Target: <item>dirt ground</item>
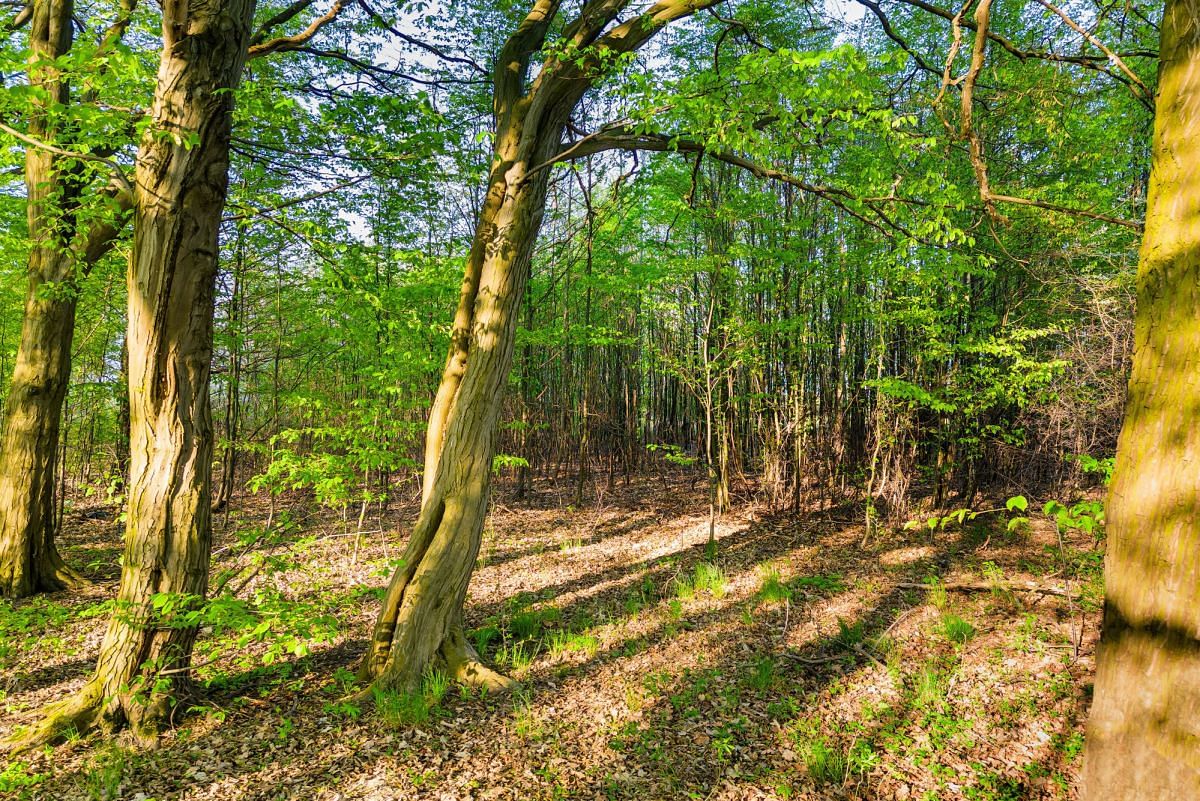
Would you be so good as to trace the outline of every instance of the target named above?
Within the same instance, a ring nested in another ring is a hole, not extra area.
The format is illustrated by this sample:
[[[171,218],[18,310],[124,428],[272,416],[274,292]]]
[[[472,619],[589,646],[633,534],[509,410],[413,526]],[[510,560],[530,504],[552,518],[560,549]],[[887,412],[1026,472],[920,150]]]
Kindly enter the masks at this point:
[[[416,711],[345,701],[388,575],[403,546],[407,510],[395,510],[381,529],[355,536],[357,515],[313,515],[300,499],[277,508],[265,537],[265,508],[240,509],[217,534],[213,580],[251,602],[266,631],[215,624],[196,647],[198,695],[177,708],[176,726],[153,751],[87,737],[9,761],[0,777],[0,797],[35,799],[210,799],[214,801],[438,799],[1074,799],[1097,635],[1102,549],[1089,535],[1068,531],[1061,546],[1053,523],[1034,515],[1030,529],[1006,532],[1004,510],[937,531],[879,531],[865,542],[861,508],[851,506],[775,516],[751,505],[718,521],[716,555],[707,550],[708,523],[703,488],[649,479],[572,509],[571,489],[538,484],[531,499],[519,502],[498,488],[467,607],[467,624],[487,660],[523,683],[517,694],[491,697],[431,680]],[[79,688],[93,666],[118,571],[119,526],[70,515],[63,538],[65,557],[97,581],[89,590],[37,599],[0,610],[0,737],[37,718],[39,708]]]

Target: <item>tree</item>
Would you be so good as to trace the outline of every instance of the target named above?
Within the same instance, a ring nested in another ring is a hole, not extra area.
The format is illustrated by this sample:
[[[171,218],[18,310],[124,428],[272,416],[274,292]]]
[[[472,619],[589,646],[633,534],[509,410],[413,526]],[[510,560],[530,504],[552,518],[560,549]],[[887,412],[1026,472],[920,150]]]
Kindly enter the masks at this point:
[[[152,737],[165,720],[187,674],[197,624],[186,615],[206,593],[211,542],[210,518],[212,426],[208,389],[211,355],[218,233],[227,190],[233,92],[246,59],[254,0],[211,0],[201,4],[171,0],[163,4],[163,43],[152,120],[139,145],[133,215],[134,243],[128,271],[129,299],[130,474],[126,542],[116,607],[107,628],[94,674],[77,695],[49,709],[45,720],[21,742],[25,746],[50,739],[69,729],[116,728],[129,724],[140,736]]]
[[[1200,356],[1200,188],[1196,184],[1200,137],[1200,8],[1196,0],[1167,0],[1161,30],[1160,64],[1145,231],[1140,252],[1135,330],[1136,341],[1126,409],[1108,504],[1104,619],[1098,654],[1094,702],[1088,724],[1083,798],[1110,801],[1200,797],[1200,545],[1200,490],[1195,469],[1200,456],[1200,429],[1196,424],[1200,393],[1195,376]]]
[[[28,284],[12,382],[4,409],[0,450],[0,595],[19,597],[78,584],[82,578],[62,561],[55,546],[54,476],[61,417],[71,371],[71,351],[80,279],[109,251],[121,231],[131,198],[119,180],[101,194],[102,202],[97,210],[87,196],[97,188],[96,160],[82,161],[60,146],[73,144],[80,131],[62,111],[71,101],[70,78],[61,63],[71,52],[74,37],[73,0],[34,0],[29,15],[29,45],[32,55],[27,70],[30,88],[27,132],[12,131],[27,145],[25,167],[29,237]],[[127,4],[105,34],[98,51],[100,55],[119,41],[129,21],[132,6]]]
[[[529,77],[531,56],[543,48],[560,9],[558,0],[538,0],[501,48],[494,69],[493,109],[496,127],[488,185],[464,273],[445,369],[431,410],[426,443],[422,508],[400,566],[389,584],[359,676],[381,690],[411,691],[434,658],[440,658],[458,679],[499,689],[511,682],[483,666],[462,633],[462,605],[480,545],[494,454],[493,440],[511,363],[519,308],[529,275],[531,256],[545,209],[549,170],[563,149],[561,138],[573,110],[587,92],[621,56],[635,51],[670,23],[716,3],[720,0],[662,0],[624,22],[616,22],[629,1],[593,0],[584,4],[577,18],[567,24],[534,77]]]

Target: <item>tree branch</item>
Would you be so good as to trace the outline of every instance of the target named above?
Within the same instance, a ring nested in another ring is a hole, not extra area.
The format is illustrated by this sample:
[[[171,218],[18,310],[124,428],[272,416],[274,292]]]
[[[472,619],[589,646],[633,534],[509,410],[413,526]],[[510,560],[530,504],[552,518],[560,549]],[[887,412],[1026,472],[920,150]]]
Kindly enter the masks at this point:
[[[560,0],[537,0],[530,11],[505,42],[497,58],[494,68],[494,113],[498,126],[511,111],[522,93],[524,81],[531,55],[543,45],[550,25],[558,11]]]
[[[292,4],[264,22],[251,38],[249,43],[251,47],[259,45],[265,41],[270,30],[284,24],[289,21],[302,11],[314,4],[315,0],[296,0]]]
[[[1048,51],[1030,50],[1023,49],[1007,38],[990,30],[987,35],[989,39],[1020,60],[1034,59],[1058,63],[1070,64],[1099,72],[1129,87],[1139,101],[1153,112],[1153,98],[1143,98],[1124,74],[1114,73],[1106,67],[1108,60],[1107,56],[1095,56],[1084,54],[1069,56]],[[908,5],[952,22],[955,17],[954,13],[923,0],[897,0]],[[1136,57],[1157,59],[1158,54],[1152,51],[1137,50],[1122,54],[1124,58]],[[977,25],[971,20],[963,20],[962,26],[975,31]]]
[[[634,133],[620,126],[601,129],[565,146],[556,156],[530,170],[525,180],[542,170],[551,168],[555,164],[610,150],[617,150],[696,153],[742,168],[756,177],[788,184],[830,201],[847,213],[890,237],[895,231],[911,237],[913,235],[892,219],[881,207],[892,204],[926,207],[930,202],[915,198],[898,197],[893,193],[880,197],[860,197],[845,189],[808,182],[798,177],[760,164],[732,153],[710,149],[698,142],[655,133]],[[991,202],[1020,205],[1116,225],[1141,232],[1142,223],[1084,209],[1069,207],[1038,200],[988,192]],[[879,219],[873,220],[847,206],[849,202],[862,203]]]
[[[302,31],[294,35],[280,37],[251,46],[248,50],[248,58],[252,59],[264,56],[275,52],[285,52],[299,49],[309,42],[326,25],[335,20],[346,5],[347,0],[335,0],[328,12],[316,18]],[[308,4],[311,0],[300,0]]]
[[[113,173],[115,179],[124,188],[132,193],[132,187],[122,167],[113,160],[87,153],[76,152],[64,149],[38,139],[8,125],[0,121],[0,131],[30,146],[70,159],[99,163],[109,168]]]
[[[916,240],[920,239],[891,219],[879,206],[885,203],[897,203],[925,206],[927,202],[890,196],[883,198],[860,198],[845,189],[814,184],[791,174],[763,165],[731,152],[711,149],[699,142],[653,133],[633,133],[620,128],[610,128],[599,131],[574,143],[550,160],[530,170],[525,180],[556,163],[614,149],[696,153],[740,168],[760,179],[771,180],[790,185],[826,200],[838,208],[890,238],[898,233]],[[852,203],[864,203],[876,219],[872,219],[847,204]]]
[[[973,98],[976,81],[985,63],[992,0],[980,0],[974,16],[977,31],[974,39],[970,64],[963,81],[960,106],[961,136],[967,140],[970,160],[977,180],[980,196],[987,214],[1000,223],[1008,223],[997,211],[991,194],[987,163],[984,157],[982,140],[973,123]],[[946,75],[949,75],[950,65],[948,61]]]
[[[878,3],[871,0],[855,0],[872,12],[880,22],[884,33],[913,58],[920,68],[936,76],[941,76],[940,72],[928,64],[917,51],[910,46],[894,29]]]
[[[1105,45],[1094,35],[1080,26],[1064,11],[1046,0],[1036,0],[1044,7],[1056,14],[1070,27],[1084,37],[1088,41],[1104,53],[1106,57],[1128,76],[1133,86],[1137,87],[1138,92],[1135,92],[1143,102],[1153,103],[1152,93],[1140,78],[1126,64],[1119,56]]]
[[[422,41],[399,30],[374,9],[364,0],[357,0],[358,4],[368,15],[374,19],[392,35],[406,43],[425,51],[447,62],[465,65],[483,76],[490,77],[491,73],[477,62],[468,57],[450,54],[435,46]]]

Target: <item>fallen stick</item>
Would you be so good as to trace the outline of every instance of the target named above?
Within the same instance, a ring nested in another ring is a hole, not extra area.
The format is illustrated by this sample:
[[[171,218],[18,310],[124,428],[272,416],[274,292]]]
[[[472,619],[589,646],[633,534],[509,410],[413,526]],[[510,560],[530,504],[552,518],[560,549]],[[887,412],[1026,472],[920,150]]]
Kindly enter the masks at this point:
[[[1035,584],[1031,582],[956,582],[931,584],[910,582],[896,583],[897,588],[930,590],[936,588],[940,588],[949,591],[976,592],[989,592],[995,590],[1017,592],[1026,592],[1070,598],[1071,596],[1066,590]]]

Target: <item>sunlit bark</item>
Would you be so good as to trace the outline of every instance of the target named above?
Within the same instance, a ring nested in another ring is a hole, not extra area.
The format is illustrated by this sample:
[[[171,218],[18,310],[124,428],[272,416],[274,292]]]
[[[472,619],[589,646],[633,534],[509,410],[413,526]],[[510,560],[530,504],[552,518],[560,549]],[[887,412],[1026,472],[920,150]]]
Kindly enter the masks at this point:
[[[1145,232],[1139,261],[1135,351],[1125,416],[1108,507],[1105,610],[1085,759],[1083,797],[1089,801],[1122,801],[1200,798],[1200,427],[1200,0],[1168,0],[1162,26],[1161,60]]]
[[[245,60],[254,0],[210,0],[201,3],[172,0],[163,6],[163,46],[151,127],[140,144],[137,162],[133,252],[128,273],[129,305],[128,361],[131,423],[127,529],[117,606],[107,628],[95,673],[78,695],[50,709],[44,722],[24,739],[25,745],[52,739],[70,728],[81,731],[97,725],[107,729],[130,725],[138,734],[151,738],[165,722],[186,678],[195,631],[162,615],[153,604],[155,597],[175,597],[182,609],[201,601],[206,591],[211,543],[210,506],[213,439],[209,392],[218,232],[227,190],[232,94]]]
[[[494,72],[495,141],[488,187],[465,271],[445,370],[432,408],[427,436],[422,510],[405,553],[404,562],[391,579],[359,676],[378,689],[405,691],[414,689],[426,668],[439,660],[460,680],[502,690],[512,682],[483,666],[462,633],[461,610],[479,549],[490,487],[495,432],[511,364],[519,306],[529,277],[530,259],[544,212],[550,163],[562,152],[561,136],[571,113],[601,72],[602,55],[634,51],[670,22],[716,3],[709,0],[670,0],[653,5],[642,15],[608,28],[629,3],[595,0],[585,3],[578,17],[563,28],[563,38],[584,49],[580,59],[560,62],[551,55],[532,80],[528,78],[530,57],[541,49],[560,5],[554,0],[538,0],[499,52]]]

